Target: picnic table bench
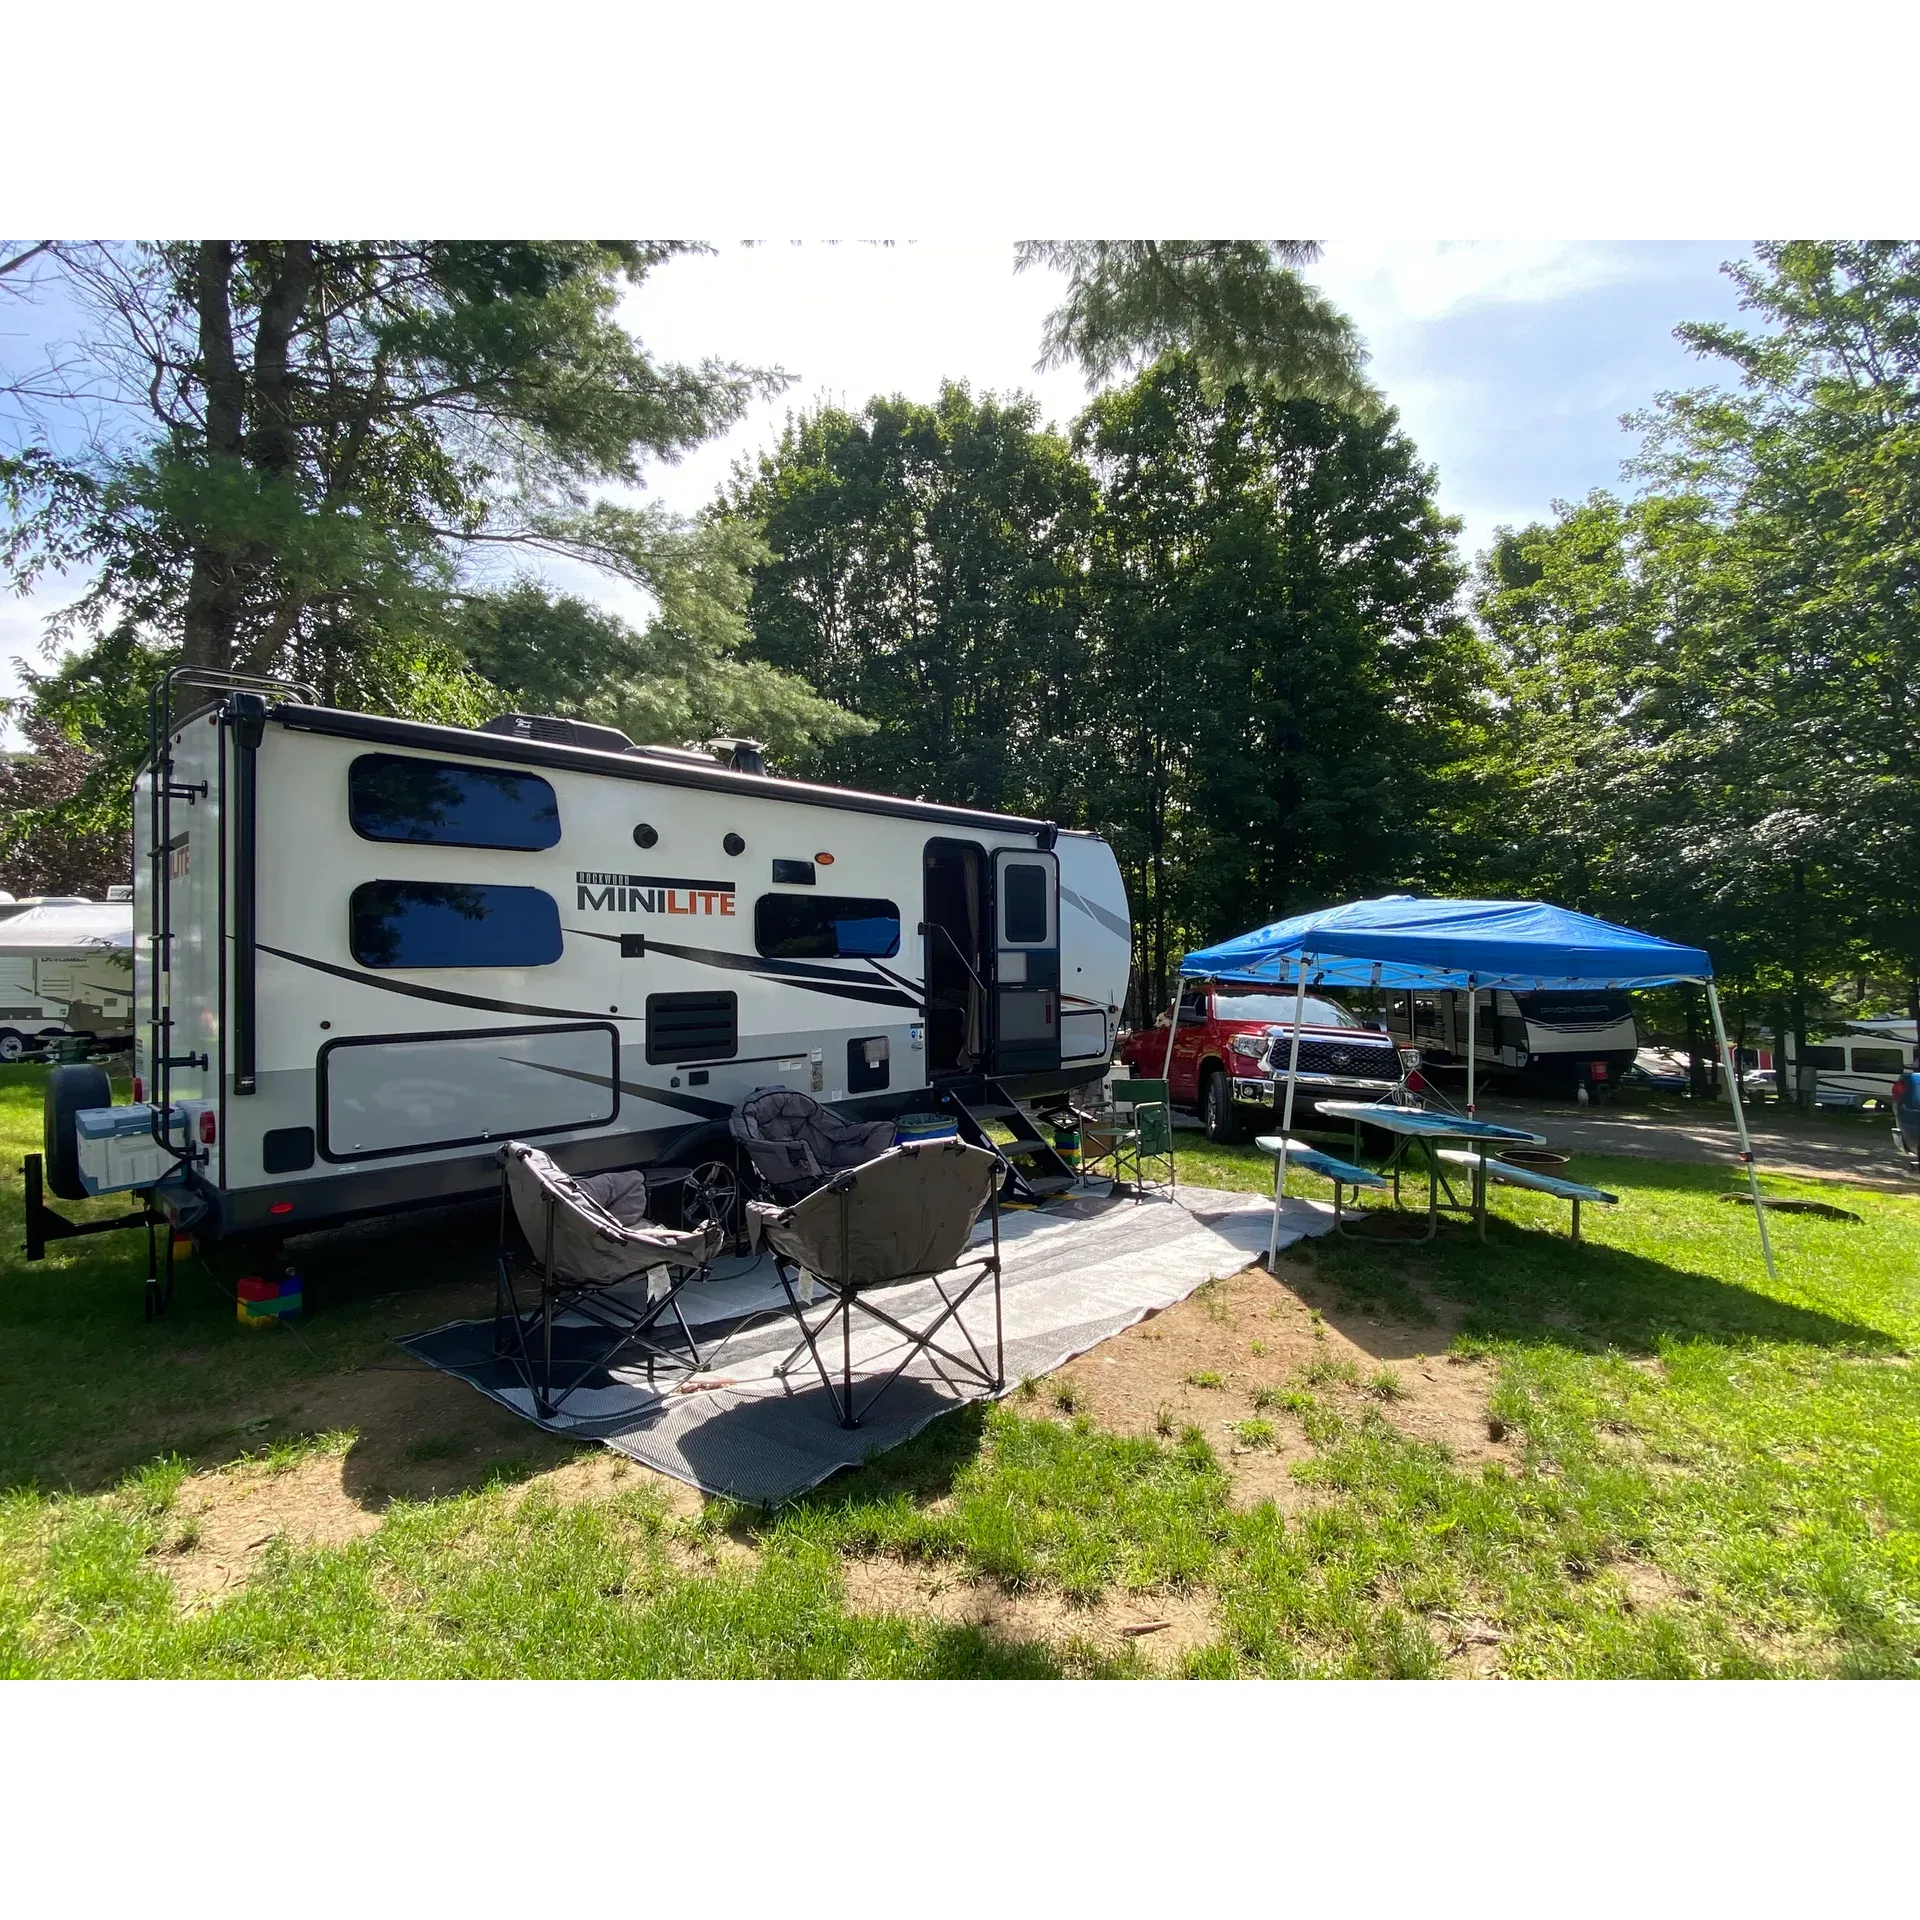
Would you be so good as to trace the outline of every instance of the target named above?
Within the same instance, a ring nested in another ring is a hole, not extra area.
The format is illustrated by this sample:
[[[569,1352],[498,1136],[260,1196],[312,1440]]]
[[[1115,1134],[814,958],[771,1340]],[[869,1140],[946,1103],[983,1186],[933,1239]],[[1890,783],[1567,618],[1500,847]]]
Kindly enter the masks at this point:
[[[1364,1189],[1389,1190],[1391,1182],[1380,1174],[1327,1153],[1302,1140],[1277,1136],[1258,1136],[1255,1145],[1275,1157],[1276,1175],[1273,1228],[1270,1234],[1269,1268],[1277,1254],[1279,1214],[1282,1198],[1282,1152],[1286,1168],[1300,1168],[1333,1183],[1336,1230],[1344,1231],[1343,1188]]]
[[[1463,1149],[1440,1148],[1437,1152],[1442,1160],[1482,1172],[1485,1177],[1506,1185],[1550,1195],[1571,1202],[1571,1238],[1578,1242],[1580,1235],[1580,1207],[1583,1201],[1606,1205],[1618,1204],[1618,1196],[1596,1187],[1492,1158],[1482,1160],[1480,1155]]]

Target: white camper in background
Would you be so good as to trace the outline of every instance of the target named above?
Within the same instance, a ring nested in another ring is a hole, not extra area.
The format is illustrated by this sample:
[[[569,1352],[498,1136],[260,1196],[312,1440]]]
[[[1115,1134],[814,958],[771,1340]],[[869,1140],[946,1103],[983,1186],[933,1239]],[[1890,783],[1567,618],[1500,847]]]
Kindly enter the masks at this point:
[[[62,1035],[85,1034],[104,1041],[128,1036],[132,1025],[132,903],[126,899],[98,902],[66,899],[0,903],[0,1062],[12,1061]]]
[[[1108,1070],[1131,959],[1127,901],[1114,855],[1102,839],[1024,818],[801,783],[684,750],[635,747],[612,728],[514,715],[472,731],[339,711],[225,684],[195,689],[199,711],[166,720],[136,785],[136,1099],[185,1117],[184,1202],[207,1236],[305,1231],[332,1221],[491,1192],[502,1139],[534,1139],[572,1171],[668,1162],[731,1179],[730,1111],[758,1087],[783,1086],[875,1116],[927,1107],[944,1088],[961,1100],[1055,1103]]]
[[[1844,1022],[1844,1031],[1809,1037],[1804,1065],[1812,1071],[1815,1104],[1835,1108],[1893,1105],[1892,1083],[1917,1060],[1913,1021],[1894,1018]],[[1789,1069],[1787,1083],[1790,1089],[1799,1087],[1801,1063],[1793,1036],[1788,1034],[1784,1044]]]
[[[1523,992],[1482,990],[1477,994],[1473,1041],[1477,1070],[1510,1075],[1566,1093],[1580,1083],[1597,1090],[1612,1088],[1633,1062],[1640,1042],[1630,1002],[1625,993],[1596,990]],[[1465,1065],[1468,1043],[1468,1012],[1465,992],[1390,993],[1386,998],[1389,1029],[1400,1044],[1420,1048],[1428,1063]]]

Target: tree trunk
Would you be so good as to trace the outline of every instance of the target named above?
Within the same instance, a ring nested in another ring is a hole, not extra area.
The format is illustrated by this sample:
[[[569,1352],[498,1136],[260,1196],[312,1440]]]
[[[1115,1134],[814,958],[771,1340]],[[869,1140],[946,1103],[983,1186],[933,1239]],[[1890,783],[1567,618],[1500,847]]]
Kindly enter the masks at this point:
[[[1696,1098],[1707,1098],[1709,1087],[1703,1055],[1699,1009],[1699,988],[1687,983],[1683,988],[1688,1058],[1689,1093]]]
[[[194,286],[200,363],[205,386],[207,451],[212,462],[243,459],[244,386],[234,350],[230,293],[234,258],[231,241],[203,241],[198,245]],[[182,664],[217,669],[230,667],[240,599],[238,556],[221,547],[195,547],[183,617]]]
[[[1775,1078],[1774,1100],[1776,1105],[1785,1105],[1792,1096],[1786,1052],[1789,1017],[1784,999],[1777,997],[1769,1005],[1769,1020],[1771,1031]]]

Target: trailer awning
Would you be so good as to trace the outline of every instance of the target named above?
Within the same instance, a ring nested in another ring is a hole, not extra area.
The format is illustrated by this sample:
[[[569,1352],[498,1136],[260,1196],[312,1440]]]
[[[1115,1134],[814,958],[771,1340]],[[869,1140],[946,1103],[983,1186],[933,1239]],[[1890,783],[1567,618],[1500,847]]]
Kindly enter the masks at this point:
[[[1524,991],[1603,987],[1625,989],[1713,979],[1712,963],[1707,953],[1542,902],[1439,900],[1390,895],[1299,915],[1187,955],[1180,968],[1183,977],[1267,984],[1292,977],[1304,956],[1315,984],[1397,988],[1501,988]]]
[[[133,908],[129,901],[34,906],[0,921],[0,952],[48,953],[97,951],[103,948],[131,949],[133,944]]]

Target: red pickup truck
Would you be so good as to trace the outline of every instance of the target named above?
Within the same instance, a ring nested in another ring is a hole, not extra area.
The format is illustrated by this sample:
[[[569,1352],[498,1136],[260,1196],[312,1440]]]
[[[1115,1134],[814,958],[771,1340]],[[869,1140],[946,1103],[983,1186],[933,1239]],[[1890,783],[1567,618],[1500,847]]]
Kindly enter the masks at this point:
[[[1167,1072],[1167,1028],[1137,1031],[1122,1043],[1121,1058],[1139,1078],[1169,1078],[1172,1103],[1201,1113],[1209,1139],[1222,1142],[1243,1138],[1252,1123],[1277,1126],[1275,1079],[1283,1102],[1296,995],[1290,991],[1252,991],[1196,982],[1183,988],[1170,1068]],[[1401,1085],[1399,1048],[1388,1034],[1369,1028],[1341,1006],[1309,992],[1301,1020],[1295,1126],[1303,1125],[1319,1098],[1381,1098]]]

